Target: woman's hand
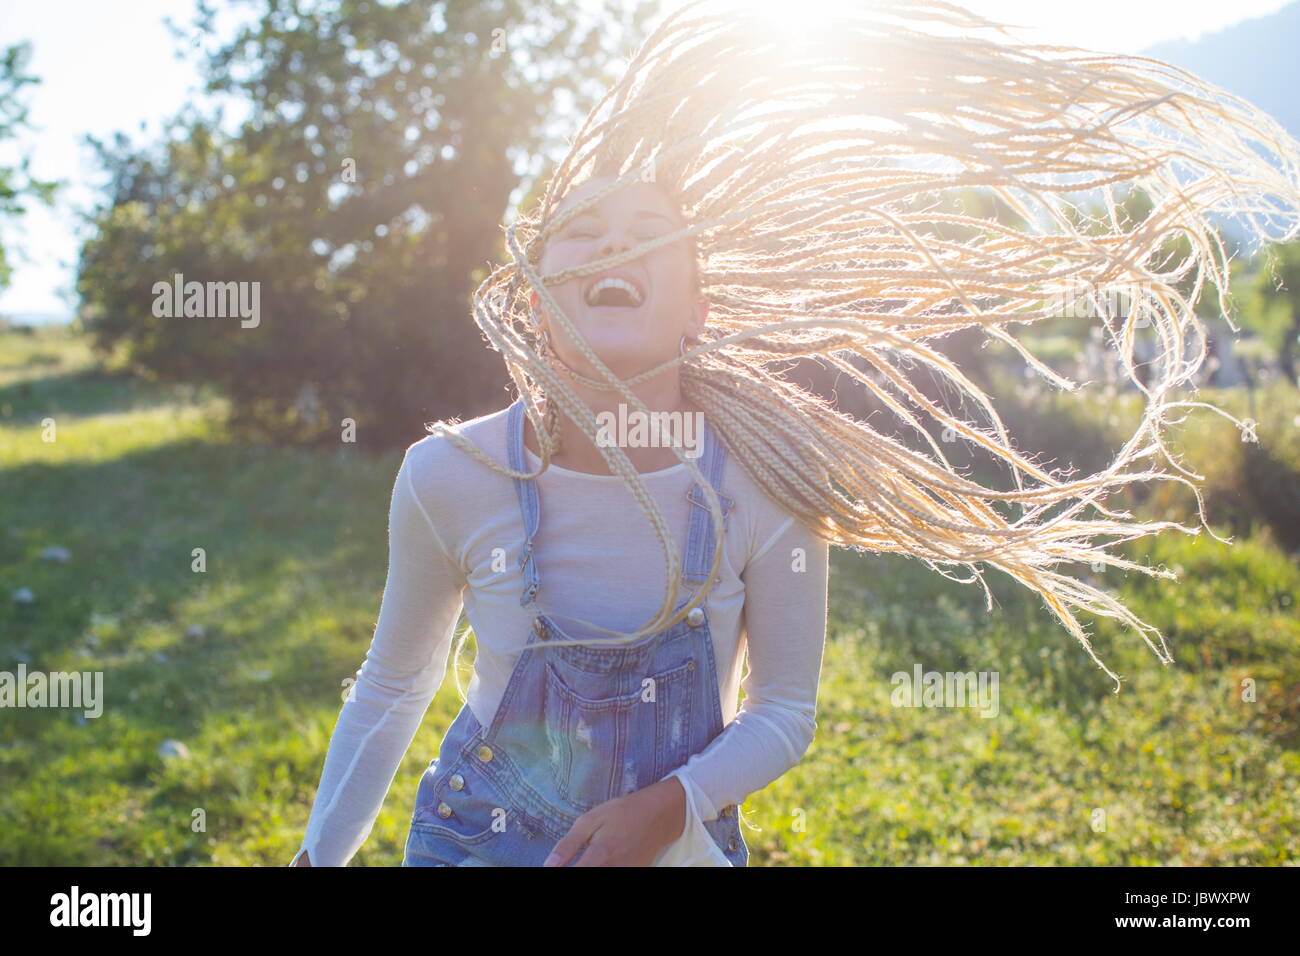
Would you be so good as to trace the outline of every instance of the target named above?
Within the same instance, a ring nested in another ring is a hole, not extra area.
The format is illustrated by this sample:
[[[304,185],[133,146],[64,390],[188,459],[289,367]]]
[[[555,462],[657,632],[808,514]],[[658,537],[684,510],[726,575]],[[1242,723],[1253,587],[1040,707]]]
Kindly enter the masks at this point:
[[[586,849],[575,866],[650,866],[663,849],[681,836],[686,820],[685,790],[676,777],[669,777],[636,792],[603,803],[580,816],[565,837],[558,842],[543,866],[563,866],[586,844]]]

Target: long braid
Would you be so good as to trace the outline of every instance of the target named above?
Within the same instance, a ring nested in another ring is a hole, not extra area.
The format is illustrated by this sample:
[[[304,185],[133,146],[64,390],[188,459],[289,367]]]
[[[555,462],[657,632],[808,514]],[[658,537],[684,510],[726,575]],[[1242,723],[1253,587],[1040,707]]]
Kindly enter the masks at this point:
[[[676,367],[684,395],[703,411],[733,456],[768,495],[820,537],[843,548],[914,555],[941,573],[960,565],[988,591],[981,564],[1001,570],[1038,594],[1118,687],[1119,679],[1094,653],[1076,612],[1111,617],[1138,631],[1163,663],[1172,661],[1160,635],[1107,593],[1056,569],[1087,562],[1173,577],[1108,552],[1113,545],[1168,529],[1199,531],[1170,521],[1140,522],[1102,505],[1107,493],[1134,483],[1172,480],[1191,488],[1207,532],[1198,476],[1175,458],[1161,432],[1175,409],[1202,404],[1176,400],[1207,357],[1206,334],[1192,305],[1209,282],[1227,314],[1227,254],[1208,216],[1235,215],[1262,239],[1288,240],[1300,232],[1300,145],[1266,114],[1183,71],[1153,59],[1022,44],[1000,26],[945,2],[886,0],[800,22],[802,31],[779,31],[746,7],[699,0],[676,9],[644,43],[621,80],[588,116],[536,209],[506,226],[510,263],[493,271],[473,295],[474,320],[505,360],[541,444],[541,466],[534,474],[505,468],[443,422],[429,428],[505,476],[535,479],[559,450],[561,413],[590,438],[645,512],[664,552],[669,584],[655,617],[631,635],[589,625],[616,644],[635,640],[674,624],[706,598],[709,583],[673,614],[680,559],[658,508],[623,450],[596,443],[597,421],[570,383],[620,394],[632,410],[648,412],[630,387]],[[990,398],[938,348],[943,337],[970,328],[1009,348],[1048,382],[1072,391],[1077,385],[1034,355],[1011,330],[1060,317],[1061,296],[1084,295],[1145,403],[1141,424],[1106,468],[1067,480],[1016,449]],[[616,267],[683,240],[694,246],[710,323],[685,354],[623,381],[610,371],[558,306],[549,287]],[[614,192],[648,176],[680,202],[686,226],[619,254],[546,276],[537,269],[548,236]],[[774,365],[811,358],[843,373],[927,443],[928,454],[882,434],[787,380]],[[1008,466],[1014,488],[999,491],[957,474],[924,424],[927,420]],[[596,376],[581,375],[530,342],[528,293],[537,296]],[[983,414],[986,424],[963,420],[916,385],[916,369],[935,376]],[[710,585],[722,558],[721,504],[692,459],[677,451],[704,492],[716,530]],[[974,191],[993,198],[1019,220],[1015,223],[969,214],[959,203]],[[1144,382],[1133,358],[1144,327],[1155,337],[1157,355]],[[1120,203],[1136,187],[1151,197],[1151,213],[1132,223]],[[576,185],[599,176],[611,182],[562,209]],[[1110,315],[1103,302],[1118,291],[1133,302],[1127,316]],[[1079,214],[1083,201],[1100,201],[1101,219]],[[1174,238],[1188,251],[1175,263],[1167,253]]]

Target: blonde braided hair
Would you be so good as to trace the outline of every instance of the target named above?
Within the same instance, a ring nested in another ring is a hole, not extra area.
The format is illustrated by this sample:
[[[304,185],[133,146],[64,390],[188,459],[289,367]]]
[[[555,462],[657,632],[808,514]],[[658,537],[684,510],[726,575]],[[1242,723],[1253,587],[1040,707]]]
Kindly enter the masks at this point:
[[[473,294],[474,319],[508,366],[539,440],[541,467],[532,473],[505,468],[446,423],[429,429],[512,479],[537,478],[559,449],[559,411],[595,442],[597,420],[567,381],[619,393],[631,409],[648,412],[630,387],[678,366],[682,393],[700,408],[756,484],[818,536],[839,547],[914,555],[936,571],[965,566],[993,602],[980,563],[999,569],[1035,592],[1119,688],[1119,679],[1095,654],[1075,612],[1115,618],[1138,631],[1163,664],[1173,661],[1159,633],[1102,590],[1055,569],[1076,561],[1173,578],[1172,572],[1132,563],[1105,549],[1161,530],[1200,531],[1171,521],[1137,521],[1103,506],[1105,495],[1128,484],[1167,479],[1190,487],[1207,532],[1197,475],[1174,458],[1161,434],[1175,409],[1210,405],[1174,399],[1206,357],[1205,332],[1192,306],[1209,281],[1227,315],[1228,255],[1207,215],[1235,214],[1261,237],[1285,241],[1300,232],[1300,147],[1275,121],[1243,101],[1161,61],[1017,42],[1004,28],[948,3],[881,0],[817,18],[789,19],[779,32],[751,9],[698,0],[672,12],[634,55],[623,77],[587,117],[536,210],[506,226],[510,263],[495,269]],[[1058,318],[1060,297],[1083,289],[1145,403],[1141,425],[1103,471],[1071,480],[1044,469],[1014,447],[990,399],[935,344],[945,335],[972,327],[1012,348],[1039,374],[1066,390],[1077,386],[1034,356],[1006,327]],[[608,369],[559,307],[548,286],[611,269],[678,240],[696,244],[700,286],[711,308],[700,342],[679,357],[622,381]],[[678,199],[687,225],[617,255],[545,276],[537,270],[543,243],[559,228],[615,191],[648,176]],[[922,436],[933,455],[911,450],[787,380],[771,365],[809,356],[841,371]],[[634,466],[620,448],[600,449],[641,505],[664,551],[669,583],[660,610],[630,635],[585,623],[620,644],[670,627],[706,599],[708,583],[674,614],[680,563],[671,534]],[[1015,488],[997,491],[956,473],[923,423],[925,417],[1010,466]],[[538,354],[528,316],[531,290],[600,377],[591,379]],[[940,376],[986,415],[987,427],[958,418],[919,390],[906,371],[914,366]],[[1023,220],[1017,226],[952,211],[939,200],[972,187],[993,193]],[[715,519],[711,584],[722,559],[723,529],[719,500],[692,460],[680,451]],[[1124,222],[1117,205],[1116,186],[1145,189],[1154,207],[1141,222]],[[1134,368],[1137,330],[1149,324],[1160,347],[1149,383]],[[1104,231],[1083,231],[1070,196],[1101,196]],[[611,181],[565,210],[559,207],[575,186],[595,177]],[[1119,290],[1133,302],[1127,317],[1109,314],[1104,297]],[[1162,261],[1172,237],[1183,237],[1191,252],[1176,264]]]

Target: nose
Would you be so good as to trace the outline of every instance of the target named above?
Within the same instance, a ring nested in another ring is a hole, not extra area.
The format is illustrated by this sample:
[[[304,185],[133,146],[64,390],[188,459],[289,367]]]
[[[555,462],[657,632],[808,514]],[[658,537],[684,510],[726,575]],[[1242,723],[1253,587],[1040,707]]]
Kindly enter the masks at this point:
[[[616,232],[612,232],[603,239],[599,246],[599,256],[603,258],[623,252],[631,247],[624,238],[621,233]]]
[[[624,252],[632,248],[636,245],[627,234],[628,229],[625,224],[612,221],[597,245],[597,252],[599,259]]]

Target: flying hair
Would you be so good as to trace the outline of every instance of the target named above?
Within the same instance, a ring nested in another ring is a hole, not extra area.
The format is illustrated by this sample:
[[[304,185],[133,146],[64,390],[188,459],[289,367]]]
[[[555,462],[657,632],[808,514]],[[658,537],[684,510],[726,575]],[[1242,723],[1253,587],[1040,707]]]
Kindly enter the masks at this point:
[[[937,572],[980,584],[993,608],[984,570],[998,569],[1038,595],[1119,689],[1120,679],[1096,656],[1078,613],[1112,618],[1137,631],[1163,664],[1173,660],[1158,629],[1139,619],[1113,596],[1069,572],[1070,564],[1108,565],[1173,579],[1173,572],[1129,561],[1110,548],[1163,530],[1201,531],[1173,521],[1143,521],[1105,506],[1107,494],[1140,483],[1171,480],[1192,489],[1202,527],[1211,534],[1195,473],[1167,447],[1163,430],[1188,408],[1216,406],[1180,399],[1208,355],[1205,330],[1193,306],[1210,284],[1226,317],[1230,255],[1210,217],[1231,217],[1258,241],[1288,241],[1300,231],[1300,146],[1269,115],[1186,72],[1151,58],[1020,42],[1011,30],[949,3],[888,0],[787,13],[781,28],[746,4],[696,0],[668,14],[630,60],[622,78],[587,116],[536,207],[505,226],[509,262],[493,270],[472,296],[474,320],[503,358],[539,439],[541,465],[535,473],[507,468],[446,422],[428,427],[489,467],[516,480],[538,478],[558,451],[560,411],[588,436],[643,509],[663,551],[668,577],[661,608],[631,635],[581,622],[607,637],[548,641],[552,644],[628,643],[670,627],[705,600],[723,556],[723,516],[718,498],[692,459],[676,448],[707,500],[716,536],[708,582],[676,609],[681,563],[670,529],[624,450],[597,442],[597,420],[570,382],[618,393],[630,409],[648,413],[631,386],[678,366],[682,392],[703,411],[732,456],[767,494],[820,538],[843,548],[916,557]],[[1062,390],[1079,386],[1032,353],[1012,330],[1059,318],[1066,296],[1084,296],[1096,314],[1074,320],[1097,326],[1143,400],[1142,421],[1104,469],[1081,477],[1046,469],[1014,444],[991,400],[941,349],[943,337],[971,329],[1011,349],[1031,370]],[[559,306],[549,287],[572,278],[604,272],[679,240],[693,243],[710,317],[700,337],[683,355],[623,381],[611,372]],[[547,237],[616,190],[651,179],[679,202],[685,226],[618,254],[545,276],[538,269]],[[820,363],[891,411],[929,451],[911,449],[788,379],[781,368],[797,358]],[[1010,487],[997,490],[956,472],[932,431],[959,436],[1007,467]],[[598,375],[582,376],[546,355],[530,316],[532,292]],[[953,200],[972,191],[997,197],[1017,222],[965,213]],[[972,421],[928,396],[916,382],[932,375],[978,415]],[[1149,196],[1151,211],[1140,219],[1125,212],[1124,198],[1135,190]],[[575,186],[600,177],[610,182],[562,208]],[[1145,338],[1157,355],[1140,375],[1134,349]],[[1104,305],[1117,292],[1132,304],[1123,316]]]

